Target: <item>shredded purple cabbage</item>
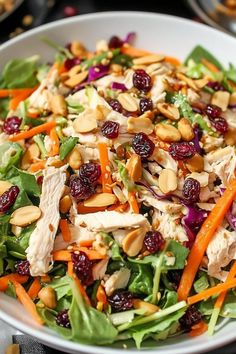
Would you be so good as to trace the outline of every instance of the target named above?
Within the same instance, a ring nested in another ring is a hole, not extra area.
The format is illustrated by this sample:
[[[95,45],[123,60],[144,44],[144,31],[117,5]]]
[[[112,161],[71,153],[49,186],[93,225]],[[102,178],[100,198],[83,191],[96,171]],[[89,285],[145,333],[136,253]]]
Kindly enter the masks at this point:
[[[189,239],[186,243],[186,247],[191,248],[195,240],[196,235],[207,216],[208,214],[206,211],[194,206],[195,207],[192,207],[188,205],[186,205],[186,206],[188,210],[188,214],[182,219],[183,223],[183,227],[184,227],[186,232]]]
[[[112,82],[111,87],[111,89],[119,90],[124,91],[128,90],[127,89],[127,87],[122,83],[116,82]]]
[[[105,66],[101,64],[95,66],[93,66],[89,68],[88,81],[89,82],[94,81],[108,74],[108,66]]]
[[[123,41],[123,43],[133,44],[136,37],[136,33],[134,32],[129,32],[126,36]]]
[[[196,152],[200,154],[200,156],[203,152],[202,148],[201,147],[199,142],[200,138],[199,136],[200,134],[199,128],[197,126],[193,128],[194,132],[194,138],[192,142],[193,142]]]
[[[143,181],[140,181],[136,184],[144,187],[157,199],[160,200],[165,199],[169,199],[167,198],[171,196],[167,195],[161,195],[157,194],[154,190],[149,184],[142,180]]]

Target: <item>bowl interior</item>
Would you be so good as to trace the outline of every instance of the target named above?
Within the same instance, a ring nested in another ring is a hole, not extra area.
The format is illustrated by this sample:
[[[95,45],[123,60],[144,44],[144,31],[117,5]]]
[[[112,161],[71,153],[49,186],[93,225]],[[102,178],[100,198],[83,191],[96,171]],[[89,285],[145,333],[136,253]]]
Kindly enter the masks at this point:
[[[236,42],[234,38],[206,26],[170,16],[145,13],[117,12],[115,13],[104,13],[80,16],[46,25],[26,33],[1,46],[0,50],[1,58],[0,66],[3,66],[10,58],[23,57],[39,54],[42,61],[52,62],[54,51],[41,40],[41,36],[46,36],[58,43],[63,45],[73,40],[81,40],[88,48],[93,49],[97,40],[106,39],[115,34],[124,37],[128,32],[135,31],[137,35],[136,46],[147,50],[172,56],[183,59],[195,45],[200,44],[209,49],[224,65],[236,58]],[[43,343],[66,352],[75,353],[79,351],[99,354],[120,353],[120,349],[88,346],[73,343],[57,337],[57,335],[46,328],[36,326],[31,320],[20,304],[0,293],[0,318],[11,325],[28,334],[36,337]],[[160,354],[186,354],[203,352],[214,348],[236,339],[236,322],[230,321],[224,321],[224,326],[212,337],[203,336],[190,339],[186,336],[154,344],[156,345]],[[145,348],[145,352],[150,353],[156,351],[152,344],[150,348]],[[126,351],[127,353],[136,351],[134,347]]]

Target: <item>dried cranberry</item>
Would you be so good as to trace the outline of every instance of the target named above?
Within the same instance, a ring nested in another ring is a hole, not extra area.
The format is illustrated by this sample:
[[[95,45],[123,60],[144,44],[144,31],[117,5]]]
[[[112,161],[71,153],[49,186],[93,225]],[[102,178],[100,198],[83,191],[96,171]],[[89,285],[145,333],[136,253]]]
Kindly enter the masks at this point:
[[[133,306],[133,297],[131,293],[132,292],[121,290],[116,290],[108,299],[108,301],[112,308],[113,312],[125,311],[131,309]]]
[[[142,69],[137,69],[133,75],[133,83],[134,87],[141,91],[146,92],[150,91],[151,87],[151,77]]]
[[[71,194],[77,201],[84,200],[88,199],[89,198],[95,193],[95,189],[93,185],[87,178],[83,178],[83,180],[78,176],[72,176],[72,177],[70,181],[70,190]]]
[[[182,329],[186,331],[190,331],[192,326],[196,325],[197,324],[202,320],[202,316],[200,311],[198,311],[193,305],[189,307],[183,316],[179,321]]]
[[[112,99],[108,102],[109,104],[112,108],[114,110],[120,113],[121,113],[123,109],[121,104],[120,104],[118,100],[114,99]]]
[[[78,11],[76,7],[72,6],[65,6],[63,10],[64,16],[67,17],[71,17],[77,15]]]
[[[113,49],[118,48],[119,48],[123,45],[123,41],[117,36],[112,36],[109,41],[108,46],[108,47]]]
[[[183,271],[181,270],[170,270],[172,271],[168,271],[167,276],[167,277],[171,284],[174,290],[177,291],[178,287],[179,286]]]
[[[20,191],[20,189],[16,186],[12,186],[5,192],[0,196],[0,212],[7,212],[10,208],[15,202],[18,195]]]
[[[17,273],[21,275],[28,275],[29,277],[30,273],[30,264],[28,260],[23,260],[25,261],[19,261],[15,263],[15,268]]]
[[[37,177],[37,183],[38,185],[42,185],[43,181],[43,176],[41,175]]]
[[[215,82],[211,81],[209,82],[208,82],[207,86],[211,88],[215,91],[225,91],[225,90],[224,86],[219,83],[220,82],[214,81]]]
[[[227,121],[223,118],[222,117],[218,117],[214,119],[210,119],[211,123],[215,128],[218,131],[222,134],[225,134],[228,130],[228,125]]]
[[[9,117],[4,120],[3,126],[2,128],[5,133],[9,135],[18,132],[22,121],[22,119],[16,116],[11,116],[13,117]]]
[[[222,111],[221,108],[215,105],[208,104],[204,111],[204,113],[211,119],[217,118],[221,115]]]
[[[120,124],[116,122],[112,121],[107,121],[102,125],[101,129],[102,135],[109,139],[114,139],[118,137],[119,133]]]
[[[173,159],[178,160],[185,160],[190,158],[194,156],[196,152],[196,150],[193,143],[185,142],[181,142],[179,143],[171,143],[169,148],[169,152]]]
[[[163,246],[165,242],[163,237],[160,232],[156,231],[148,231],[145,236],[144,241],[144,245],[149,252],[151,253],[155,253]]]
[[[141,98],[140,102],[139,103],[140,112],[143,113],[147,111],[152,111],[153,107],[153,103],[151,99],[145,98]]]
[[[64,65],[65,69],[69,71],[70,69],[76,65],[79,65],[81,63],[81,59],[77,57],[70,59],[69,58],[65,60]]]
[[[89,259],[86,253],[82,251],[78,252],[80,253],[72,253],[72,257],[73,267],[76,274],[81,281],[83,285],[89,285],[93,283],[93,277],[92,270],[93,264]]]
[[[82,164],[80,168],[79,169],[79,176],[81,180],[87,179],[93,184],[97,182],[101,175],[101,167],[99,164],[90,162],[91,163],[88,163]]]
[[[71,328],[71,326],[68,313],[68,309],[66,309],[61,311],[57,314],[56,319],[56,324],[59,326],[66,328]]]
[[[148,137],[145,133],[137,133],[134,137],[132,141],[132,146],[135,152],[136,153],[142,157],[144,159],[150,157],[154,151],[155,145]]]
[[[183,187],[183,191],[182,191],[185,201],[189,203],[194,203],[198,201],[200,193],[200,182],[197,180],[193,178],[187,178],[184,183]]]

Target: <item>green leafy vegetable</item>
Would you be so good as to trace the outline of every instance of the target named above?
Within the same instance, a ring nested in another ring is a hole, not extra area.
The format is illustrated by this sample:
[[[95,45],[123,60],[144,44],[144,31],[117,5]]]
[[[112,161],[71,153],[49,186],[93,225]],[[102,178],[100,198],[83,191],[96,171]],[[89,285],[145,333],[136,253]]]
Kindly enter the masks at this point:
[[[221,64],[211,53],[201,46],[199,45],[195,47],[187,57],[184,62],[185,66],[191,58],[195,63],[200,63],[202,59],[205,59],[215,65],[218,69],[223,70],[223,66]]]
[[[43,36],[42,35],[41,40],[51,47],[56,50],[61,54],[63,55],[63,61],[66,58],[72,59],[73,57],[72,53],[66,48],[57,44],[57,43],[45,36]]]
[[[126,189],[130,192],[136,190],[136,186],[135,184],[130,178],[128,174],[128,172],[124,164],[119,161],[117,161],[118,167],[118,171],[121,179]]]
[[[32,233],[35,227],[35,224],[33,224],[24,228],[23,229],[19,237],[18,238],[19,245],[25,250],[28,248],[29,244],[29,240]]]
[[[221,72],[216,72],[218,73],[213,72],[207,68],[204,64],[200,63],[197,63],[191,59],[187,63],[188,69],[186,73],[187,75],[188,76],[194,79],[199,79],[203,77],[204,76],[209,76],[212,80],[217,81],[221,81],[223,77],[223,73]]]
[[[0,101],[0,115],[2,118],[6,118],[9,111],[9,106],[10,98],[8,97],[6,98],[1,98]]]
[[[128,287],[129,291],[130,291],[135,294],[142,294],[149,295],[152,293],[153,281],[153,277],[151,268],[149,265],[145,265],[130,263],[131,265],[131,275]]]
[[[2,84],[4,88],[25,88],[34,87],[38,82],[37,77],[36,79],[37,63],[40,56],[36,55],[25,59],[14,59],[8,62],[5,66],[2,72],[2,80],[3,84]]]
[[[229,67],[229,69],[224,71],[224,72],[226,79],[227,79],[235,83],[236,83],[236,67],[232,64],[230,64]]]
[[[131,67],[133,65],[133,61],[132,57],[128,56],[130,55],[123,54],[119,54],[115,56],[111,61],[112,64],[118,64],[122,66],[129,67]]]
[[[174,305],[178,302],[178,296],[176,292],[175,291],[171,291],[165,290],[164,295],[162,296],[160,304],[159,304],[162,309],[164,309]]]
[[[72,137],[69,137],[65,138],[60,147],[60,151],[59,156],[60,156],[60,160],[64,160],[65,158],[73,148],[74,148],[78,141],[78,138]]]
[[[205,290],[209,287],[209,284],[208,279],[206,273],[202,272],[201,276],[194,282],[194,291],[195,289],[196,293],[199,293]]]
[[[94,65],[100,64],[102,60],[108,58],[109,56],[108,54],[110,51],[108,51],[97,55],[91,59],[86,60],[82,62],[81,67],[82,65],[83,69],[87,69]],[[113,59],[120,53],[120,49],[118,48],[111,51],[112,54]]]
[[[66,100],[68,107],[68,112],[71,114],[79,114],[83,112],[84,110],[84,106],[79,103],[77,99],[78,98],[76,98],[72,95],[73,96],[68,96],[66,99]]]
[[[22,147],[19,144],[15,143],[7,142],[0,146],[0,175],[4,176],[10,169],[12,166],[16,166],[18,164],[23,151]]]
[[[162,269],[167,270],[179,269],[183,269],[185,266],[185,262],[189,252],[189,249],[177,242],[173,240],[171,240],[168,245],[166,251],[170,253],[174,256],[175,260],[174,264],[172,265],[167,265],[164,260],[162,265]]]

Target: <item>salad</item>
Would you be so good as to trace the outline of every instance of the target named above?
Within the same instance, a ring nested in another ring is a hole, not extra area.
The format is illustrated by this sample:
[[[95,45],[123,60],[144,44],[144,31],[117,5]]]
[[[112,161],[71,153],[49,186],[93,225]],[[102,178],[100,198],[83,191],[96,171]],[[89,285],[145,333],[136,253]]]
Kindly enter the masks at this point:
[[[133,340],[139,349],[148,338],[157,341],[184,334],[193,337],[206,332],[211,336],[223,319],[236,318],[236,204],[235,154],[236,134],[236,69],[231,63],[227,69],[210,53],[200,46],[195,47],[183,63],[175,58],[145,51],[134,46],[135,34],[130,32],[124,40],[116,36],[97,42],[95,51],[91,52],[80,42],[75,41],[63,47],[44,37],[45,42],[56,49],[55,62],[41,64],[39,56],[9,61],[2,70],[0,78],[0,109],[1,123],[0,146],[0,291],[19,300],[39,325],[45,325],[69,340],[86,344],[107,345],[119,341],[126,347],[126,340]]]

